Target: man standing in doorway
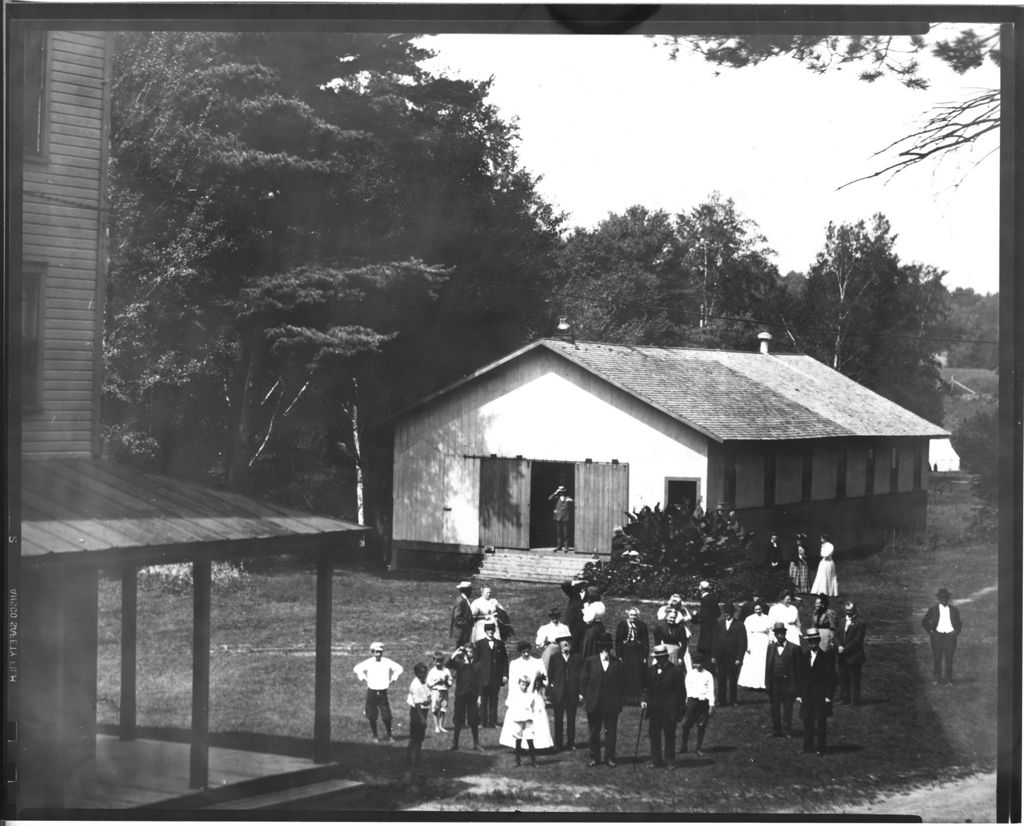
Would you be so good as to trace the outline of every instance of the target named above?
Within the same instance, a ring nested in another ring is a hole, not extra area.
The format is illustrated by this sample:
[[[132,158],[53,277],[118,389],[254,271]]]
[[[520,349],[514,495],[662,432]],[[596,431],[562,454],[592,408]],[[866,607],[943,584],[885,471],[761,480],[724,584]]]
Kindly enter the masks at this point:
[[[553,514],[556,531],[556,551],[568,551],[571,545],[570,532],[570,523],[573,501],[569,495],[563,479],[558,487],[549,497],[549,501],[554,501],[554,510]]]
[[[928,609],[922,621],[923,626],[930,636],[933,659],[934,685],[952,685],[953,660],[958,637],[962,629],[962,623],[958,609],[949,604],[950,592],[944,587],[940,587],[935,595],[939,603]]]

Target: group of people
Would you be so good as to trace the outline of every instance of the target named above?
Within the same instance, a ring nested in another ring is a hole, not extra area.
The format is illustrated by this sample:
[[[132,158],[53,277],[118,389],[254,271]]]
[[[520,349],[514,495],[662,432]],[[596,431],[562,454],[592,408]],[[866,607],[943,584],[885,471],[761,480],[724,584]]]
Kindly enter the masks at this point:
[[[720,601],[709,582],[700,582],[698,604],[690,609],[676,593],[658,607],[650,627],[631,606],[610,634],[605,625],[606,610],[599,591],[581,578],[562,583],[567,599],[564,608],[553,608],[533,640],[519,638],[510,657],[498,618],[499,605],[490,588],[483,588],[479,600],[471,600],[471,582],[460,582],[451,620],[454,651],[434,651],[432,667],[417,662],[409,690],[410,732],[407,762],[419,763],[423,740],[432,717],[435,733],[444,733],[450,697],[453,701],[451,750],[459,750],[462,730],[470,728],[473,750],[480,750],[480,728],[498,728],[500,689],[508,687],[498,743],[513,748],[517,767],[525,756],[533,766],[539,749],[576,749],[576,710],[585,710],[589,738],[590,766],[616,766],[619,715],[626,706],[639,706],[648,721],[652,766],[673,766],[676,753],[676,729],[681,723],[681,752],[687,753],[691,731],[696,730],[696,753],[700,757],[707,727],[715,708],[737,704],[738,686],[767,692],[772,737],[791,737],[795,705],[800,704],[804,752],[824,753],[833,700],[838,690],[840,704],[860,705],[867,628],[853,600],[844,601],[840,618],[823,592],[815,597],[813,608],[803,618],[790,590],[769,606],[754,594],[740,602]],[[370,658],[355,667],[357,677],[366,683],[366,713],[374,740],[389,742],[393,736],[388,690],[403,674],[402,666],[384,656],[384,644],[373,642]],[[949,592],[943,587],[922,622],[931,637],[936,683],[952,683],[952,661],[962,624],[958,610],[949,604]]]

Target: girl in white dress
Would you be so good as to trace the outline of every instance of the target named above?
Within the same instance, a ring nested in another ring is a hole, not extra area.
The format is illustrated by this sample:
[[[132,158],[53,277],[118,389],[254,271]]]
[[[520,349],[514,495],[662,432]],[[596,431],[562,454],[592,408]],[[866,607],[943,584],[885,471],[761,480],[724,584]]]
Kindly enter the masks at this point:
[[[744,622],[747,635],[747,649],[737,681],[738,685],[745,688],[758,689],[766,689],[765,680],[766,657],[773,623],[765,613],[761,603],[755,603],[752,614],[747,617]]]
[[[509,745],[515,749],[515,766],[521,766],[522,743],[524,739],[527,743],[531,765],[536,766],[535,722],[537,715],[537,708],[544,709],[544,702],[533,688],[529,676],[523,673],[514,684],[510,679],[506,705],[507,709],[504,720],[500,742],[503,745]],[[509,736],[505,737],[507,729]]]
[[[517,720],[511,712],[513,703],[525,703],[518,689],[519,683],[524,677],[528,682],[530,692],[537,699],[530,735],[536,749],[545,749],[552,748],[554,744],[552,739],[544,697],[544,691],[547,680],[547,672],[541,659],[531,655],[531,643],[525,639],[516,644],[520,656],[510,661],[508,681],[509,690],[506,701],[510,713],[506,713],[499,737],[499,744],[516,748],[517,733],[519,741],[523,739],[519,726],[522,720]]]
[[[814,594],[824,594],[831,597],[839,594],[836,567],[833,557],[834,553],[834,545],[830,542],[828,534],[823,534],[821,540],[821,548],[820,552],[821,558],[810,592]]]
[[[769,608],[768,619],[772,625],[777,622],[783,623],[786,627],[786,639],[796,645],[801,645],[801,627],[798,609],[792,602],[792,591],[785,591],[780,596],[780,601]]]

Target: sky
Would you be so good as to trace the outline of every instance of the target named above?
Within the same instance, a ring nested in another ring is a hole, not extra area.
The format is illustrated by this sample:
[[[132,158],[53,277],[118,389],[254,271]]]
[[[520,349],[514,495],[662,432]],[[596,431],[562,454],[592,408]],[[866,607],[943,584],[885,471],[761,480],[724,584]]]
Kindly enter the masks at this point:
[[[689,211],[715,191],[733,199],[740,213],[756,222],[776,255],[779,272],[806,272],[823,245],[828,222],[851,222],[884,212],[897,236],[896,251],[904,263],[923,263],[948,272],[943,283],[984,293],[998,291],[998,151],[980,159],[998,144],[994,133],[985,144],[939,163],[924,163],[908,171],[838,189],[844,183],[883,168],[885,159],[870,156],[920,123],[931,106],[961,98],[968,89],[999,86],[998,68],[989,64],[962,77],[930,58],[921,61],[932,84],[928,91],[908,90],[890,77],[866,84],[851,70],[815,75],[787,57],[743,69],[719,68],[683,51],[675,62],[650,39],[637,35],[602,36],[445,34],[425,38],[422,44],[438,53],[427,67],[451,76],[483,80],[493,76],[490,101],[519,128],[521,165],[541,178],[538,189],[544,198],[568,215],[568,226],[593,227],[607,216],[637,204],[674,213]]]

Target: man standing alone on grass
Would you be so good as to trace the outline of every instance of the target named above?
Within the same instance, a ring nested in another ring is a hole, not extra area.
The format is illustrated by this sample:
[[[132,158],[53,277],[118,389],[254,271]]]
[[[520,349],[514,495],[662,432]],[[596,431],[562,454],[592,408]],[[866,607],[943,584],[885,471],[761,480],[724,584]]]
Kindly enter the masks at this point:
[[[354,671],[360,682],[364,682],[367,687],[365,706],[365,711],[372,733],[372,738],[381,744],[392,741],[392,716],[387,692],[390,687],[403,673],[403,668],[397,663],[383,656],[384,646],[379,642],[373,642],[370,647],[371,657],[355,666]],[[383,738],[378,736],[377,718],[378,714],[383,721],[386,733]]]
[[[641,707],[649,716],[649,734],[651,745],[652,767],[675,768],[676,725],[682,716],[686,695],[684,669],[670,662],[667,645],[661,644],[654,647],[654,664],[649,667]]]
[[[949,604],[950,592],[942,586],[936,593],[938,604],[930,607],[922,619],[922,625],[929,634],[933,656],[934,685],[944,684],[948,686],[952,684],[953,659],[958,637],[962,629],[962,623],[958,609]]]
[[[481,723],[484,728],[493,728],[497,726],[498,704],[499,691],[507,682],[509,666],[509,659],[503,642],[496,638],[496,624],[488,621],[484,626],[484,638],[477,641],[475,649],[475,659],[480,663],[480,707]]]
[[[703,756],[702,747],[706,729],[715,704],[715,689],[713,676],[704,669],[704,655],[697,653],[692,656],[693,668],[687,672],[685,679],[686,707],[682,728],[682,752],[687,754],[689,733],[695,724],[697,728],[696,754],[698,758]]]
[[[625,668],[620,660],[612,656],[613,640],[609,634],[601,632],[596,641],[598,652],[584,661],[579,684],[580,700],[584,705],[588,719],[590,754],[589,768],[601,765],[601,733],[604,728],[605,740],[605,763],[610,767],[615,768],[618,718],[623,707],[626,684]]]
[[[819,757],[824,755],[826,744],[827,718],[833,714],[832,701],[836,687],[836,656],[835,649],[821,650],[822,639],[819,629],[811,628],[803,635],[809,647],[808,653],[802,655],[802,666],[800,670],[797,700],[801,705],[801,716],[803,723],[803,753],[814,751]]]
[[[766,657],[765,684],[768,690],[772,724],[771,737],[792,737],[792,720],[795,692],[797,685],[800,648],[786,639],[786,624],[777,621],[773,627],[774,641],[769,644]]]
[[[845,705],[851,702],[851,690],[853,706],[860,706],[861,694],[861,677],[863,664],[866,660],[864,649],[866,623],[857,616],[857,608],[854,602],[848,601],[844,608],[845,619],[839,620],[835,635],[839,678],[840,703]]]
[[[474,648],[468,644],[456,650],[445,660],[445,664],[455,675],[453,726],[453,742],[449,750],[458,750],[461,730],[468,723],[471,729],[473,740],[473,750],[481,750],[479,743],[479,707],[478,698],[480,690],[480,672],[479,665],[474,659]]]

